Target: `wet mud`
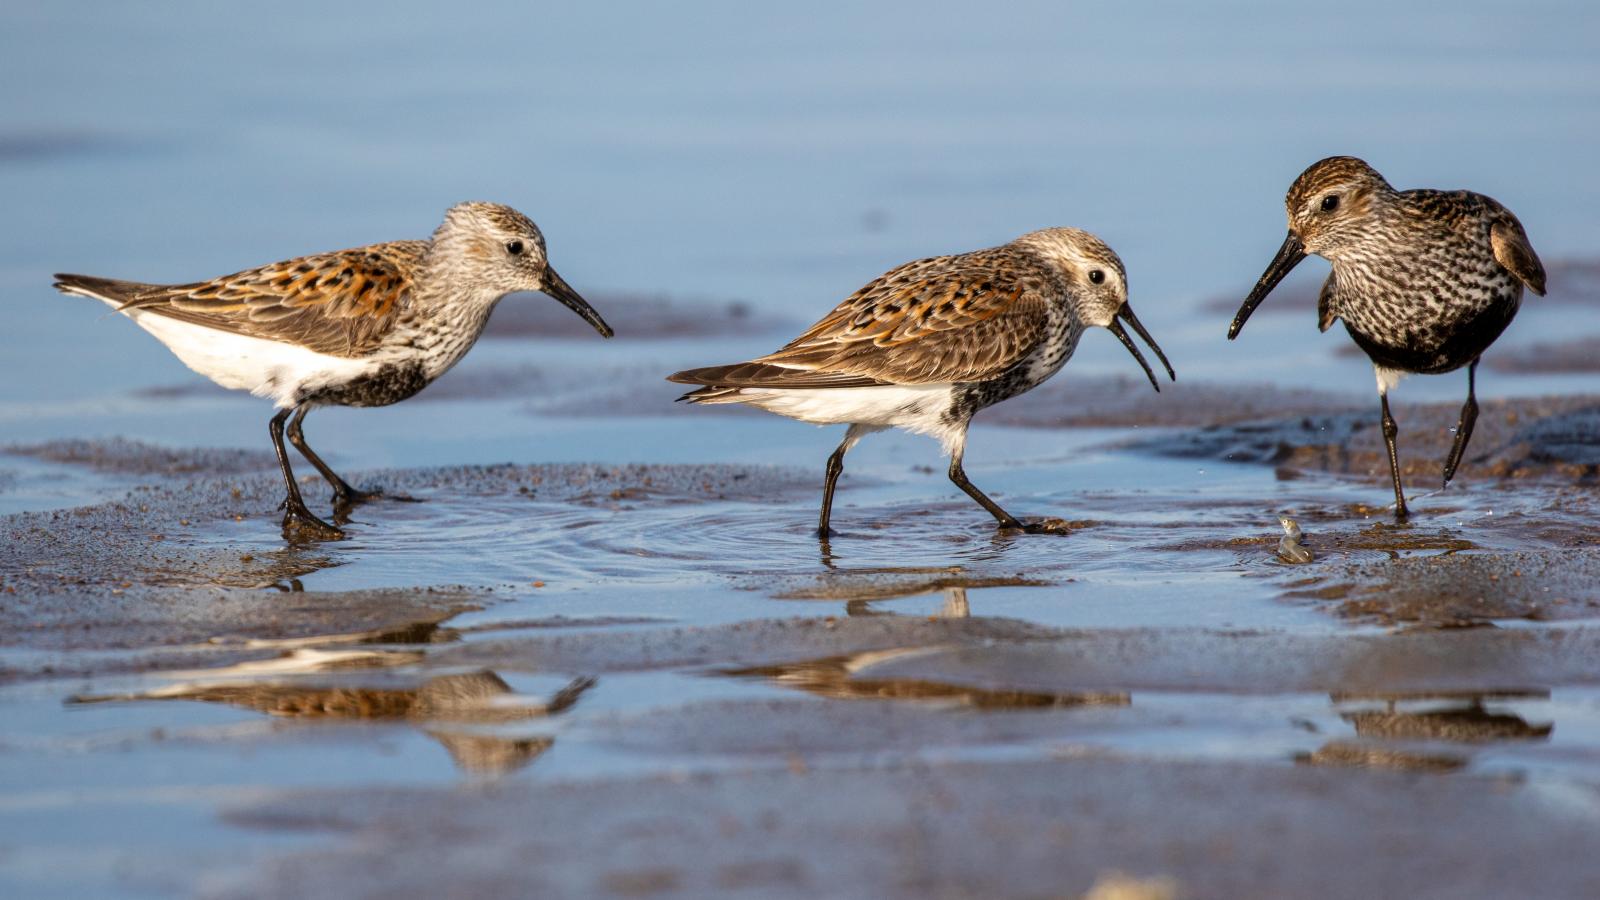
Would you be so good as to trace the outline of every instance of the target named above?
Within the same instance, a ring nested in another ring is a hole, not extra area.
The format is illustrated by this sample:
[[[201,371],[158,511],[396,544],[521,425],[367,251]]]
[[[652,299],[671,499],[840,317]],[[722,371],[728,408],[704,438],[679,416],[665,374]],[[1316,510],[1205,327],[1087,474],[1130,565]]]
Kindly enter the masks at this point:
[[[1138,439],[1128,449],[1189,458],[1205,458],[1231,462],[1270,464],[1286,470],[1304,470],[1356,476],[1388,482],[1388,462],[1375,403],[1371,409],[1337,412],[1305,410],[1304,414],[1196,429]],[[1480,400],[1480,411],[1469,448],[1455,479],[1544,479],[1572,484],[1592,485],[1600,468],[1600,396],[1578,396]],[[1460,412],[1460,404],[1394,404],[1401,472],[1403,478],[1442,481],[1442,462],[1450,449]]]
[[[1369,896],[1584,896],[1600,885],[1588,822],[1501,778],[1464,775],[1422,778],[1411,772],[1333,768],[1132,761],[1090,757],[1012,763],[913,761],[876,767],[796,767],[671,778],[508,786],[492,792],[350,791],[304,795],[230,809],[228,823],[269,832],[313,834],[333,846],[288,855],[219,881],[216,897],[340,896],[359,889],[403,897],[524,893],[607,896],[1080,896],[1115,877],[1172,891],[1134,896],[1236,897],[1308,895]]]
[[[352,590],[305,591],[301,579],[343,564],[351,556],[336,544],[287,545],[277,538],[281,484],[272,470],[261,472],[250,454],[215,451],[178,452],[118,440],[106,443],[74,442],[32,448],[31,452],[54,461],[148,476],[151,482],[114,501],[71,509],[18,513],[0,520],[0,680],[130,672],[231,661],[273,653],[261,642],[318,638],[323,643],[340,643],[352,635],[379,642],[431,634],[442,621],[490,602],[495,586],[430,585]],[[558,504],[579,511],[773,496],[795,487],[799,476],[771,468],[672,466],[505,466],[360,473],[356,483],[381,485],[393,494],[464,501],[490,496],[527,507]],[[595,627],[608,621],[588,617],[521,622],[526,627]],[[324,490],[319,478],[307,478],[303,488],[311,498]]]
[[[1275,556],[1282,528],[1258,497],[1069,490],[1031,503],[1086,509],[1067,536],[1006,536],[910,474],[911,490],[853,478],[839,495],[844,532],[823,544],[812,535],[817,473],[780,467],[513,465],[378,471],[354,479],[424,501],[362,507],[348,541],[288,547],[277,538],[277,475],[248,454],[73,443],[30,450],[60,466],[106,467],[146,484],[111,502],[0,519],[0,699],[44,695],[75,722],[102,715],[142,724],[104,733],[0,738],[0,757],[47,786],[25,788],[21,805],[51,803],[47,782],[86,767],[142,766],[161,760],[295,759],[355,772],[382,771],[392,756],[431,779],[341,775],[310,791],[297,767],[205,794],[206,826],[239,839],[247,852],[120,858],[114,881],[126,889],[225,897],[548,892],[602,896],[924,896],[931,892],[1104,896],[1118,885],[1163,896],[1280,895],[1321,877],[1345,895],[1447,895],[1509,887],[1549,896],[1580,895],[1600,882],[1600,870],[1572,863],[1600,820],[1600,560],[1588,487],[1545,477],[1491,479],[1421,504],[1411,525],[1395,526],[1340,479],[1311,469],[1280,481],[1315,559],[1291,566]],[[1043,609],[1070,622],[1074,605],[1158,595],[1174,611],[1164,627],[1074,627],[1034,620]],[[1207,625],[1203,608],[1236,594],[1260,613],[1306,610],[1300,628]],[[132,807],[159,818],[186,807],[155,786]],[[1372,864],[1397,845],[1430,866]],[[429,585],[444,570],[470,577],[465,585]],[[701,621],[720,602],[725,622]]]
[[[1600,618],[1600,547],[1557,552],[1515,552],[1484,554],[1454,554],[1398,559],[1382,565],[1368,564],[1354,566],[1315,589],[1291,590],[1288,595],[1331,601],[1340,616],[1387,625],[1446,628],[1472,627],[1510,619],[1534,621]]]

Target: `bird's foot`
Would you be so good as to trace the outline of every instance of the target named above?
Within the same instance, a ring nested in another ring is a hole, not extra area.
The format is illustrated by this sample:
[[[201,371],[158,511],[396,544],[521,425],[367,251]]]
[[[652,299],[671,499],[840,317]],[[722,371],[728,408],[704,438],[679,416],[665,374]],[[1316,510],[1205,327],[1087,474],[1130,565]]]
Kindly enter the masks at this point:
[[[347,518],[346,514],[356,506],[372,501],[381,500],[412,503],[423,502],[421,499],[404,494],[389,494],[381,486],[365,490],[358,490],[345,483],[335,487],[333,498],[333,506],[337,518]]]
[[[316,517],[302,504],[287,503],[282,523],[282,533],[285,539],[293,543],[304,543],[337,540],[343,539],[346,535],[343,530]]]
[[[1024,521],[1017,521],[1013,524],[1002,525],[1002,528],[1019,530],[1027,534],[1045,534],[1064,535],[1072,533],[1073,527],[1072,522],[1056,517],[1043,517]]]

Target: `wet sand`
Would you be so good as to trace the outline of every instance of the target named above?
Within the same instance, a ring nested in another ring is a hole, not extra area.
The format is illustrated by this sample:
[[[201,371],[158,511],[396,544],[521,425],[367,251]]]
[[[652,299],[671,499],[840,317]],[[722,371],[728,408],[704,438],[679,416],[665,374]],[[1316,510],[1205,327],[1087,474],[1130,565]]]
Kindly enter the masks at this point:
[[[1302,406],[1297,413],[1170,434],[1137,442],[1140,451],[1235,462],[1265,463],[1291,470],[1309,470],[1356,476],[1387,484],[1388,463],[1375,404],[1369,409],[1331,412],[1325,407]],[[1600,470],[1600,395],[1480,400],[1480,412],[1470,445],[1456,477],[1458,481],[1469,479],[1544,479],[1567,485],[1589,485]],[[1402,476],[1408,480],[1439,480],[1461,410],[1458,403],[1415,404],[1392,403],[1399,432],[1397,438]]]
[[[41,694],[77,718],[124,709],[145,727],[74,746],[63,778],[117,746],[132,757],[369,759],[386,744],[442,756],[467,781],[408,787],[347,777],[307,791],[296,774],[202,794],[133,793],[145,815],[183,818],[192,803],[236,848],[212,858],[170,846],[85,883],[202,896],[341,896],[357,890],[405,897],[516,889],[608,896],[923,896],[933,893],[1079,896],[1120,872],[1184,896],[1292,896],[1314,881],[1323,895],[1590,894],[1600,879],[1585,853],[1600,815],[1600,556],[1587,473],[1562,440],[1595,404],[1575,397],[1519,412],[1487,404],[1469,488],[1421,503],[1419,520],[1401,529],[1353,497],[1384,494],[1354,471],[1371,435],[1356,426],[1314,430],[1298,420],[1210,429],[1164,428],[1129,452],[1237,457],[1283,470],[1316,561],[1296,566],[1276,561],[1271,529],[1240,528],[1258,497],[1105,495],[1068,536],[1003,540],[914,471],[908,496],[868,475],[845,482],[846,531],[819,554],[805,530],[814,510],[817,473],[780,467],[524,465],[373,471],[355,479],[422,502],[379,501],[357,511],[351,541],[294,548],[276,540],[276,476],[256,454],[75,441],[18,448],[32,458],[150,481],[118,501],[4,517],[0,550],[4,678],[16,698]],[[1320,625],[1290,630],[1177,624],[1155,628],[1066,627],[995,614],[1015,594],[1069,604],[1114,561],[1183,609],[1245,589],[1263,605],[1306,610]],[[327,590],[326,577],[349,567],[371,573],[420,551],[468,582]],[[743,612],[713,625],[645,600],[670,586],[687,597],[727,595]],[[924,566],[902,549],[938,535],[964,562]],[[20,772],[46,771],[29,743],[0,743]],[[192,709],[228,711],[230,724],[162,724]],[[1227,575],[1209,587],[1162,580],[1172,570]],[[487,567],[463,533],[512,558]],[[577,553],[588,576],[562,574],[559,559]]]
[[[387,896],[422,897],[453,891],[487,896],[530,892],[569,896],[770,896],[774,897],[1081,896],[1116,872],[1130,873],[1186,897],[1380,896],[1583,896],[1600,886],[1600,871],[1589,861],[1592,831],[1564,811],[1550,809],[1511,781],[1475,776],[1444,778],[1398,773],[1130,761],[1090,757],[1024,763],[919,762],[873,768],[836,767],[743,771],[719,776],[554,785],[517,785],[473,795],[399,791],[305,796],[229,811],[228,822],[256,829],[314,834],[340,848],[310,851],[219,882],[215,896],[335,896],[342,892],[376,889]],[[640,815],[639,806],[674,811],[671,815]]]

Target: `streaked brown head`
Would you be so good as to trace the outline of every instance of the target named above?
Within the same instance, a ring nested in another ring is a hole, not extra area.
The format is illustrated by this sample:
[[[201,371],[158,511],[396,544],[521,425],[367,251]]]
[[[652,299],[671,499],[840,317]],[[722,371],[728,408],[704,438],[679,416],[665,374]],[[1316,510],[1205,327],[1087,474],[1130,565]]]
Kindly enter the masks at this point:
[[[1395,198],[1395,191],[1379,173],[1361,159],[1346,156],[1324,158],[1307,168],[1292,184],[1285,198],[1288,232],[1277,253],[1241,306],[1230,326],[1227,338],[1234,339],[1255,309],[1276,286],[1306,255],[1313,253],[1332,259],[1360,244],[1378,212]]]
[[[1394,195],[1394,190],[1380,174],[1360,158],[1337,156],[1324,159],[1307,168],[1292,184],[1285,199],[1289,231],[1299,239],[1307,253],[1329,255],[1357,242],[1374,212]]]
[[[1056,268],[1070,288],[1068,299],[1074,315],[1084,324],[1106,328],[1118,338],[1141,365],[1155,389],[1160,390],[1159,383],[1150,366],[1121,325],[1125,321],[1154,351],[1171,379],[1175,380],[1175,372],[1163,352],[1134,314],[1129,303],[1126,269],[1119,256],[1097,236],[1089,232],[1073,228],[1048,228],[1032,232],[1015,240],[1013,244],[1030,251]]]
[[[612,337],[613,331],[600,316],[549,264],[544,236],[535,223],[517,210],[501,204],[475,201],[457,204],[448,210],[444,221],[434,233],[429,263],[453,269],[456,283],[469,284],[496,299],[504,294],[521,291],[542,292],[562,303],[586,320],[604,337]]]

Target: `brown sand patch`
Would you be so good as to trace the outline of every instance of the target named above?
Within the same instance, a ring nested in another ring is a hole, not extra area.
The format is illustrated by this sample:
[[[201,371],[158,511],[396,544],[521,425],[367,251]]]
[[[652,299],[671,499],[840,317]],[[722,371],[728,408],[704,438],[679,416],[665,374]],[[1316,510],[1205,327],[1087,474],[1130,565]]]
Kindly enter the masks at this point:
[[[1335,600],[1338,614],[1346,618],[1382,624],[1443,628],[1471,627],[1505,619],[1546,620],[1600,618],[1600,550],[1586,548],[1555,552],[1469,553],[1400,558],[1385,563],[1355,566],[1323,587],[1288,595]]]
[[[1182,457],[1200,457],[1354,475],[1388,483],[1388,462],[1375,405],[1371,410],[1309,415],[1209,427],[1142,440],[1128,446],[1141,450]],[[1480,400],[1480,413],[1468,452],[1457,474],[1459,478],[1540,478],[1590,484],[1600,472],[1600,396],[1559,397]],[[1460,408],[1458,403],[1418,405],[1394,404],[1402,477],[1410,481],[1442,480],[1442,464],[1451,444]]]

